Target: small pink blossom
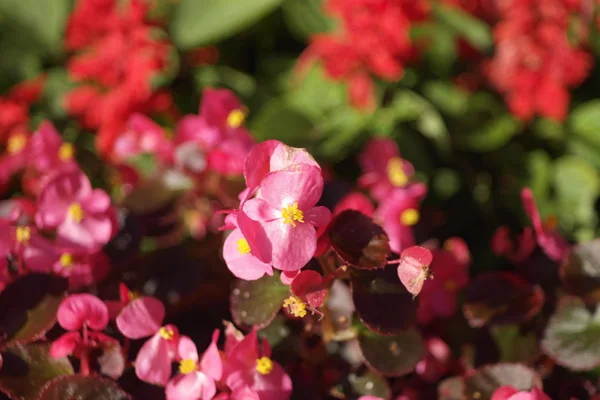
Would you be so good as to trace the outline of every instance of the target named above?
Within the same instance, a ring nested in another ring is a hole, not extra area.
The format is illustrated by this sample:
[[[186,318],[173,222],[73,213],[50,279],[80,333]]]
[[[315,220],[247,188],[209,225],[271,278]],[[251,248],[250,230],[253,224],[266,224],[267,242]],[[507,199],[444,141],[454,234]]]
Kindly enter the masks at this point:
[[[412,246],[403,250],[400,256],[397,272],[400,280],[405,287],[413,296],[417,296],[421,292],[424,282],[430,275],[429,269],[432,262],[433,255],[431,251],[425,248],[418,246]]]
[[[261,255],[262,260],[271,264],[276,268],[286,271],[292,271],[300,269],[314,256],[317,245],[317,234],[315,227],[326,226],[331,218],[331,212],[324,206],[315,207],[322,193],[323,187],[323,179],[319,168],[306,164],[296,164],[287,168],[267,174],[261,182],[259,196],[246,202],[243,207],[243,211],[252,219],[259,222],[268,240],[257,241],[256,253]],[[244,236],[248,236],[243,227],[241,227]]]
[[[129,292],[128,294],[129,300],[124,306],[116,318],[116,323],[119,330],[125,337],[132,339],[139,339],[153,335],[160,329],[165,316],[165,308],[161,301],[154,297],[137,297]]]
[[[136,113],[129,117],[126,130],[120,135],[115,140],[112,151],[112,160],[118,163],[122,163],[133,157],[143,154],[151,154],[157,157],[158,160],[165,165],[169,165],[172,161],[173,155],[173,147],[163,128],[147,117],[141,114]]]
[[[551,400],[551,398],[544,393],[538,388],[534,388],[530,391],[518,391],[513,387],[509,385],[505,385],[497,389],[492,395],[491,400]]]
[[[469,265],[468,258],[461,257],[462,249],[459,253],[455,253],[456,247],[453,249],[433,249],[433,260],[430,267],[430,271],[434,279],[427,280],[424,284],[421,292],[418,313],[418,320],[422,323],[429,323],[435,318],[447,318],[452,316],[456,312],[457,306],[457,298],[460,291],[468,284],[469,278],[468,269]]]
[[[351,192],[342,198],[336,205],[333,211],[333,217],[345,210],[351,209],[359,211],[368,217],[372,217],[375,211],[372,201],[365,195],[359,192]]]
[[[38,174],[47,174],[48,172],[66,165],[75,165],[75,148],[71,143],[65,142],[50,121],[43,121],[31,137],[29,146],[30,148],[31,160]]]
[[[373,198],[382,201],[392,192],[399,189],[404,190],[412,187],[411,179],[414,173],[414,168],[411,163],[401,158],[396,141],[386,138],[376,138],[368,142],[359,156],[359,161],[363,174],[359,179],[358,185],[369,189]]]
[[[166,387],[166,396],[167,400],[195,400],[199,398],[203,400],[210,400],[216,395],[216,387],[215,382],[221,379],[222,373],[222,361],[216,343],[220,332],[217,329],[213,334],[211,343],[200,360],[195,344],[186,336],[182,336],[179,341],[177,349],[177,359],[179,362],[179,374],[169,381]]]
[[[533,229],[530,227],[526,227],[520,235],[514,240],[510,237],[510,230],[508,226],[502,226],[497,228],[491,240],[491,247],[494,254],[505,257],[512,262],[516,264],[520,264],[528,259],[534,251],[536,246],[536,240]]]
[[[537,243],[548,257],[554,261],[561,262],[571,246],[557,231],[556,228],[557,221],[551,219],[543,223],[532,192],[528,187],[521,190],[521,200],[526,213],[530,218],[536,235]]]
[[[223,376],[225,382],[234,392],[240,388],[247,387],[258,394],[260,400],[287,400],[291,394],[292,383],[290,378],[279,364],[271,359],[271,348],[265,340],[259,345],[256,328],[240,341],[236,338],[229,339],[231,344],[226,349],[227,356],[224,367]]]
[[[7,184],[13,176],[24,168],[27,164],[29,157],[29,146],[30,136],[23,130],[16,130],[7,137],[4,153],[0,155],[0,186]]]
[[[38,202],[38,211],[36,215],[36,224],[43,229],[56,229],[58,242],[66,245],[80,247],[88,249],[98,249],[107,244],[116,232],[116,213],[112,206],[110,197],[101,189],[92,189],[90,182],[82,171],[75,169],[64,169],[59,171],[49,179],[39,195]]]
[[[422,380],[426,382],[435,383],[449,371],[449,364],[452,355],[449,346],[444,341],[436,337],[428,339],[426,342],[427,350],[426,356],[416,366],[415,370]]]
[[[397,253],[401,252],[406,248],[415,244],[413,230],[414,225],[418,223],[420,219],[420,203],[425,193],[419,193],[415,196],[411,195],[409,191],[394,191],[388,195],[388,197],[380,203],[375,213],[375,220],[379,222],[389,238],[391,250]]]

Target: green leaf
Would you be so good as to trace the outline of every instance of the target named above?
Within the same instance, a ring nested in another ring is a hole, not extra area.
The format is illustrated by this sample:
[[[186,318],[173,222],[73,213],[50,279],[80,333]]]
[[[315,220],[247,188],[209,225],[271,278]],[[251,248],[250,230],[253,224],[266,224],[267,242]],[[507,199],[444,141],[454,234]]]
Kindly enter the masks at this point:
[[[527,160],[529,175],[528,185],[531,189],[536,199],[543,199],[547,198],[550,189],[552,178],[551,158],[544,150],[534,150],[527,155]]]
[[[423,91],[424,95],[443,112],[449,115],[456,116],[461,116],[467,111],[469,99],[469,93],[464,90],[453,83],[448,81],[436,80],[428,81],[424,84]]]
[[[501,363],[481,367],[475,373],[464,378],[465,384],[465,394],[468,399],[490,400],[495,390],[502,386],[508,385],[512,386],[518,391],[528,391],[534,387],[541,388],[542,386],[541,378],[534,371],[522,364]]]
[[[332,20],[327,17],[322,10],[323,0],[285,0],[282,6],[283,16],[286,23],[291,32],[299,38],[303,40],[309,39],[312,35],[329,31],[333,28],[334,24]]]
[[[38,400],[63,400],[67,399],[72,400],[127,400],[132,398],[125,392],[112,380],[94,376],[87,376],[71,375],[57,378],[49,382],[43,389]]]
[[[539,351],[538,345],[538,341],[534,331],[525,333],[521,333],[519,325],[505,325],[503,326],[495,326],[491,328],[491,334],[497,345],[500,352],[502,362],[521,362],[526,363],[532,361]]]
[[[485,50],[491,48],[493,41],[492,34],[490,26],[484,22],[474,17],[457,7],[441,5],[439,5],[433,9],[435,16],[455,33],[462,37],[472,45],[480,50]]]
[[[460,146],[468,150],[479,152],[488,152],[496,150],[505,145],[510,141],[513,136],[520,132],[522,126],[521,122],[509,114],[505,114],[490,121],[477,130],[465,134],[457,135],[457,140]]]
[[[554,169],[554,184],[558,201],[558,211],[561,222],[571,229],[578,225],[589,226],[596,224],[595,202],[600,190],[600,181],[596,169],[585,161],[577,157],[568,155],[560,158],[555,162]]]
[[[171,32],[174,41],[182,50],[217,42],[234,35],[242,31],[256,22],[279,6],[282,0],[255,0],[251,1],[241,0],[181,0],[175,9],[171,24]]]
[[[364,326],[360,326],[358,334],[358,342],[366,363],[375,370],[385,376],[401,376],[410,373],[425,354],[425,346],[419,333],[415,328],[411,328],[401,333],[394,336],[385,336],[372,332]]]
[[[281,282],[279,272],[275,272],[272,276],[266,275],[255,281],[236,280],[233,287],[230,298],[230,306],[232,317],[237,326],[249,328],[256,325],[260,329],[264,328],[271,322],[282,307],[285,299],[290,295],[289,291],[289,287]]]
[[[49,353],[50,343],[38,343],[26,344],[14,343],[0,349],[3,361],[2,369],[0,369],[0,391],[7,394],[13,399],[25,400],[36,399],[43,386],[50,380],[59,376],[70,375],[74,373],[72,366],[67,357],[56,359],[51,357]]]
[[[359,375],[352,373],[347,376],[353,393],[359,396],[373,396],[385,399],[390,399],[392,395],[391,390],[385,378],[373,371],[367,371],[364,375]]]
[[[0,295],[0,337],[9,340],[17,340],[21,342],[33,341],[42,337],[56,324],[56,312],[61,302],[66,295],[67,285],[66,279],[54,276],[34,273],[19,278],[6,288]],[[28,293],[24,298],[23,293]]]
[[[266,103],[260,110],[256,116],[250,121],[250,129],[258,142],[270,139],[276,139],[282,141],[291,146],[298,147],[304,147],[308,146],[315,141],[315,134],[317,133],[312,122],[304,115],[288,105],[285,100],[278,98],[274,98]]]
[[[562,282],[566,289],[572,294],[580,297],[590,304],[596,304],[600,302],[600,238],[573,246],[561,265],[559,272]]]
[[[287,318],[281,315],[277,315],[273,320],[268,326],[258,332],[259,338],[266,339],[273,348],[284,341],[291,334],[291,330],[286,324]]]
[[[460,376],[456,376],[454,377],[447,378],[439,382],[437,391],[439,400],[464,400],[463,392],[464,394],[464,379]]]
[[[582,138],[590,144],[594,145],[595,147],[600,148],[600,100],[592,100],[576,107],[572,112],[569,118],[569,125],[574,134]]]
[[[573,297],[566,297],[561,300],[557,310],[547,325],[541,345],[543,350],[560,365],[576,371],[590,370],[600,366],[600,308],[596,307],[595,311],[588,310],[581,299]]]

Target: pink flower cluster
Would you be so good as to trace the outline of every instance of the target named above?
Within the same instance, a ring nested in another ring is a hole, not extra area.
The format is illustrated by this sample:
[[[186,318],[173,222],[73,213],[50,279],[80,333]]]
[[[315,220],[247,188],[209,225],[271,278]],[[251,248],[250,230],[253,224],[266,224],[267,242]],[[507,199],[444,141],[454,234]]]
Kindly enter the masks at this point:
[[[111,150],[114,139],[120,134],[128,117],[135,112],[153,113],[168,111],[172,104],[171,94],[154,91],[151,79],[166,71],[169,65],[170,42],[157,38],[156,28],[146,17],[150,3],[143,0],[128,0],[124,2],[113,0],[83,0],[78,2],[68,21],[66,36],[66,48],[75,53],[68,62],[67,66],[69,77],[80,84],[66,96],[66,107],[70,115],[77,117],[86,128],[98,130],[97,146],[100,153],[105,154]]]
[[[116,340],[101,333],[111,318],[115,319],[116,325],[127,341],[150,337],[141,347],[133,364],[138,378],[145,382],[165,387],[166,400],[208,400],[213,399],[228,400],[283,400],[288,398],[291,392],[291,380],[282,367],[271,359],[271,350],[268,342],[259,340],[255,329],[245,336],[230,324],[226,327],[224,351],[220,351],[217,346],[219,331],[214,332],[211,343],[203,353],[199,354],[196,346],[190,338],[180,333],[176,326],[164,323],[165,313],[164,305],[157,298],[137,296],[122,285],[120,301],[109,301],[105,303],[91,295],[72,295],[61,304],[58,313],[59,324],[69,331],[52,344],[52,353],[56,358],[71,354],[82,359],[82,365],[87,365],[90,350],[112,343]],[[172,374],[172,363],[178,363],[178,373]],[[78,334],[83,328],[83,335]],[[217,394],[217,386],[221,393]]]
[[[229,268],[236,277],[248,280],[258,279],[265,274],[273,275],[273,268],[281,270],[289,276],[294,276],[316,254],[318,237],[317,229],[326,227],[332,216],[327,208],[316,205],[322,194],[324,182],[321,169],[315,160],[303,149],[289,147],[280,142],[271,140],[255,146],[249,154],[244,164],[244,175],[247,187],[241,195],[241,203],[239,209],[230,213],[226,219],[226,228],[233,229],[225,241],[223,255]]]
[[[15,267],[18,275],[33,272],[51,273],[68,277],[71,289],[89,285],[105,277],[109,269],[109,260],[102,252],[102,247],[108,243],[116,233],[117,228],[116,211],[109,196],[101,189],[93,189],[88,178],[80,169],[74,158],[74,147],[69,143],[64,142],[50,122],[43,122],[31,137],[11,137],[12,145],[20,150],[11,153],[9,148],[3,160],[10,159],[15,167],[12,173],[16,173],[26,166],[24,176],[24,186],[30,197],[12,199],[6,202],[4,211],[0,217],[0,280],[4,285],[14,277],[8,267],[9,260]]]
[[[592,56],[583,49],[587,35],[585,24],[581,14],[585,1],[573,0],[548,0],[544,1],[526,0],[511,0],[497,3],[496,9],[499,21],[494,27],[495,53],[485,68],[485,73],[493,87],[504,96],[511,112],[520,119],[527,120],[539,115],[561,121],[567,116],[570,97],[568,89],[580,85],[588,75],[592,65]]]
[[[410,29],[413,22],[423,20],[429,12],[429,5],[427,1],[419,0],[330,0],[325,3],[325,9],[340,20],[340,30],[331,34],[322,34],[313,36],[309,47],[302,57],[300,66],[316,59],[321,60],[328,75],[333,79],[347,82],[349,98],[353,106],[370,111],[375,108],[375,93],[371,74],[388,81],[398,81],[404,75],[404,65],[414,58],[416,52],[410,37]]]

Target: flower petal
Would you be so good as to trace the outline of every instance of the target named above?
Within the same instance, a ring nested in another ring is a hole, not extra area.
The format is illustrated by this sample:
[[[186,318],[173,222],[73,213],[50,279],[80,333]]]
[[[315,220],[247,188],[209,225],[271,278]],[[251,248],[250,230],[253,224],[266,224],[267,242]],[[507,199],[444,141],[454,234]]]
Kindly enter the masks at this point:
[[[165,385],[168,381],[171,375],[171,365],[172,359],[170,353],[169,345],[168,341],[164,339],[157,333],[147,341],[143,345],[138,353],[135,363],[135,368],[136,376],[141,380],[148,383],[161,385]]]
[[[209,377],[217,381],[221,379],[223,367],[221,357],[219,351],[217,347],[217,343],[220,332],[219,330],[215,330],[212,339],[211,343],[204,353],[201,359],[200,364],[200,370],[204,373]]]
[[[223,256],[230,271],[238,278],[246,280],[257,280],[265,274],[273,275],[272,267],[268,264],[264,263],[253,255],[254,250],[248,240],[247,242],[250,247],[250,252],[245,253],[239,249],[239,245],[240,241],[246,240],[240,229],[234,229],[227,237],[224,243],[223,250]],[[266,241],[265,245],[271,244]]]
[[[108,311],[106,305],[98,298],[90,294],[75,294],[66,298],[60,305],[57,314],[57,318],[59,323],[64,329],[73,331],[81,329],[85,322],[93,330],[101,331],[107,326],[109,319]]]
[[[72,355],[77,347],[81,342],[81,336],[79,332],[67,332],[54,341],[51,346],[50,351],[50,355],[54,358],[60,358]]]
[[[122,334],[126,337],[132,339],[138,339],[149,336],[157,332],[161,326],[165,316],[165,309],[163,303],[155,297],[142,297],[132,301],[127,305],[123,309],[116,319],[117,326]]]
[[[324,183],[320,168],[306,164],[296,164],[281,170],[267,174],[263,180],[260,187],[260,197],[264,199],[274,208],[278,209],[298,203],[298,208],[303,211],[314,207],[321,197]]]

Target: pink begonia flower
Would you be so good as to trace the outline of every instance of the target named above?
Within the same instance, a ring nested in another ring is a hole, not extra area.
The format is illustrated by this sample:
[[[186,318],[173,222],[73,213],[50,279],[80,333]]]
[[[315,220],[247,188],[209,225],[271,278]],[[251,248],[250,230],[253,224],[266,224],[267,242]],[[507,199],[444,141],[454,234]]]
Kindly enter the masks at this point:
[[[225,175],[236,175],[242,173],[245,159],[254,145],[254,141],[249,133],[243,126],[246,113],[245,108],[233,93],[226,89],[215,89],[207,88],[204,92],[198,115],[186,115],[180,121],[177,127],[174,141],[176,145],[175,153],[180,163],[187,164],[184,160],[193,160],[198,165],[189,169],[197,169],[201,173],[199,161],[205,159],[208,168]]]
[[[31,161],[37,172],[42,175],[62,166],[75,164],[75,148],[72,143],[65,142],[50,121],[43,121],[31,137],[29,145]]]
[[[351,192],[342,198],[336,205],[333,211],[333,216],[337,215],[345,210],[351,209],[359,211],[368,217],[372,217],[375,211],[375,208],[372,201],[365,195],[359,192]]]
[[[0,155],[0,185],[4,185],[8,183],[13,176],[15,174],[23,169],[29,158],[29,144],[30,136],[24,131],[15,131],[7,138],[4,154]]]
[[[530,218],[536,235],[537,243],[548,257],[554,261],[561,262],[568,251],[570,247],[569,243],[557,232],[556,228],[557,222],[555,218],[552,218],[543,223],[532,192],[528,187],[521,190],[521,200],[526,213]]]
[[[273,270],[270,264],[264,262],[259,259],[260,255],[254,250],[266,247],[264,243],[268,241],[267,237],[259,223],[248,218],[244,212],[238,211],[228,219],[228,223],[233,224],[236,228],[227,237],[224,243],[223,250],[223,256],[229,269],[236,277],[246,280],[255,280],[261,278],[264,274],[273,275]],[[242,234],[242,228],[246,235]]]
[[[390,247],[393,252],[399,253],[406,248],[415,244],[413,232],[413,226],[420,220],[420,203],[425,194],[420,192],[413,195],[408,191],[396,191],[389,194],[379,205],[375,213],[375,220],[379,222],[390,239]]]
[[[452,316],[456,312],[457,306],[457,297],[460,291],[468,284],[469,278],[468,267],[469,269],[469,263],[457,256],[451,249],[433,249],[433,260],[430,267],[430,271],[433,275],[433,279],[427,280],[424,284],[421,292],[418,313],[418,319],[420,323],[426,324],[430,322],[435,318],[447,318]]]
[[[526,227],[520,235],[514,240],[511,238],[509,226],[501,226],[496,229],[491,240],[491,247],[494,254],[505,257],[512,262],[516,264],[519,264],[525,261],[531,256],[535,249],[536,245],[536,241],[532,227]]]
[[[279,364],[270,359],[271,348],[265,340],[259,348],[256,328],[240,341],[236,343],[236,338],[230,339],[230,348],[226,348],[227,357],[224,365],[223,378],[228,387],[234,391],[246,386],[258,394],[260,400],[288,400],[292,390],[292,382],[290,378]]]
[[[145,382],[164,386],[168,381],[171,375],[171,364],[176,358],[179,333],[176,327],[172,325],[161,326],[165,315],[164,305],[159,300],[152,297],[140,297],[133,300],[122,309],[116,320],[117,326],[122,334],[129,339],[138,339],[153,335],[150,339],[146,341],[137,354],[135,365],[136,374],[139,379]]]
[[[100,281],[106,277],[110,269],[110,263],[108,258],[103,252],[90,253],[76,249],[62,248],[55,245],[48,240],[34,233],[31,238],[26,244],[22,252],[22,257],[26,268],[30,271],[44,273],[52,273],[69,279],[69,289],[77,289],[84,286],[89,286]]]
[[[359,156],[359,161],[363,174],[358,180],[359,186],[368,188],[373,198],[382,201],[392,192],[399,189],[403,190],[409,188],[412,184],[410,180],[414,172],[414,168],[411,163],[401,158],[396,142],[388,138],[376,138],[368,142]]]
[[[85,351],[86,349],[99,347],[107,343],[116,343],[115,339],[100,332],[108,325],[108,311],[105,305],[101,300],[94,296],[89,294],[77,294],[67,297],[60,305],[57,314],[57,319],[60,326],[69,331],[60,337],[52,343],[50,351],[51,356],[55,358],[59,358],[73,354],[77,356],[80,351]],[[83,329],[83,338],[79,331]]]
[[[38,198],[38,211],[36,215],[36,224],[43,229],[56,229],[58,243],[85,248],[91,250],[100,248],[109,242],[116,232],[116,213],[112,206],[110,197],[101,189],[92,189],[89,179],[84,173],[76,169],[60,170],[47,181]]]
[[[544,393],[538,388],[534,388],[530,391],[519,391],[513,387],[509,385],[505,385],[497,389],[493,394],[490,400],[551,400],[551,398]]]
[[[136,113],[129,117],[126,130],[117,137],[114,143],[111,156],[112,160],[118,163],[122,163],[133,157],[143,154],[151,154],[157,157],[157,160],[166,165],[171,164],[173,159],[173,146],[162,127],[149,118],[141,114]]]
[[[430,266],[432,262],[433,255],[431,251],[425,248],[418,246],[412,246],[403,250],[398,261],[398,266],[397,273],[400,280],[409,293],[416,297],[420,293],[423,287],[425,280],[430,277]]]
[[[322,193],[323,187],[323,179],[319,168],[306,164],[296,164],[292,166],[266,175],[261,183],[259,196],[246,202],[243,207],[243,211],[252,219],[259,222],[268,240],[257,241],[257,248],[252,247],[253,252],[263,261],[269,263],[275,268],[287,271],[292,271],[300,269],[314,256],[317,245],[317,234],[315,227],[326,226],[331,218],[331,212],[324,206],[315,207]],[[245,238],[254,233],[245,231],[244,226],[240,226]]]
[[[0,291],[1,293],[10,282],[11,280],[8,262],[8,258],[0,256]]]
[[[433,337],[426,340],[427,352],[424,358],[419,362],[415,368],[416,372],[423,381],[431,383],[435,383],[448,372],[452,354],[451,355],[451,350],[445,342],[439,338]]]
[[[216,344],[219,334],[219,330],[216,330],[213,334],[211,343],[200,360],[196,347],[192,340],[186,336],[182,336],[179,341],[177,351],[177,359],[179,362],[179,374],[169,381],[165,391],[167,400],[197,400],[195,399],[210,400],[216,395],[216,387],[215,382],[221,379],[223,366],[220,354]]]
[[[244,177],[246,181],[247,188],[244,194],[240,199],[242,204],[256,192],[265,176],[269,173],[284,169],[296,164],[307,164],[315,167],[320,168],[318,164],[310,154],[304,148],[296,148],[288,146],[281,142],[276,140],[268,140],[255,146],[250,152],[244,163]]]

